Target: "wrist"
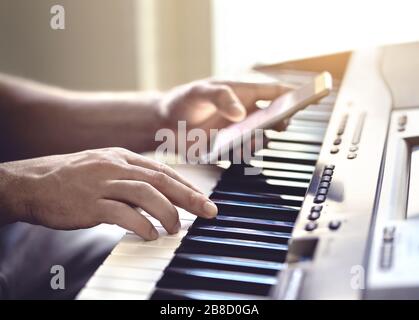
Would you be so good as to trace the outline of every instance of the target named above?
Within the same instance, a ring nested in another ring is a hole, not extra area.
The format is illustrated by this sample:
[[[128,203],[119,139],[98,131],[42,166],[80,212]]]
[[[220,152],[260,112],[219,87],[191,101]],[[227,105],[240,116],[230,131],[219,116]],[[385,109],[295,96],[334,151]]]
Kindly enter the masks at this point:
[[[20,186],[19,187],[20,183],[14,173],[8,168],[8,164],[0,164],[0,225],[2,225],[19,221],[21,215],[24,215],[24,213],[19,207],[24,201],[19,201],[18,197],[22,195],[24,192]]]

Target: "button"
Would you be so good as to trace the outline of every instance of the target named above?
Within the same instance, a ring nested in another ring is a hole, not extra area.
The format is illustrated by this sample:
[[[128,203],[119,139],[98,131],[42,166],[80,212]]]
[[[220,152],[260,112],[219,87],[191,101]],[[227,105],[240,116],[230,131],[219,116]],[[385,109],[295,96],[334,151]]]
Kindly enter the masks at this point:
[[[357,145],[361,142],[360,141],[362,134],[366,116],[366,114],[364,111],[363,113],[359,115],[358,120],[353,137],[352,142],[353,145]]]
[[[345,130],[348,118],[348,115],[346,114],[341,118],[337,133],[339,135],[343,135],[343,134]]]
[[[321,182],[330,182],[332,178],[331,176],[322,176],[321,178]]]
[[[398,119],[398,125],[401,126],[405,126],[407,122],[407,116],[405,115],[401,115]]]
[[[339,228],[341,225],[341,221],[337,220],[334,220],[330,222],[329,225],[329,229],[331,230],[335,230],[339,229]]]
[[[332,176],[333,174],[333,170],[327,169],[326,168],[323,172],[323,176]]]
[[[335,145],[340,145],[342,143],[342,139],[340,138],[336,138],[333,143]]]
[[[383,269],[389,269],[392,267],[393,261],[393,252],[394,250],[393,243],[389,242],[384,242],[381,247],[380,266]]]
[[[323,195],[317,195],[314,200],[314,203],[323,203],[325,201],[326,197]]]
[[[328,189],[326,188],[320,188],[317,193],[319,195],[326,195],[328,191]]]
[[[358,151],[359,147],[358,149],[358,146],[351,146],[349,149],[350,152],[354,152]]]
[[[327,165],[326,164],[325,169],[335,170],[333,169],[335,169],[335,165],[331,164]]]
[[[335,146],[336,147],[332,147],[330,151],[331,154],[337,154],[339,152],[339,148]]]
[[[318,211],[314,211],[310,213],[308,217],[309,220],[313,220],[313,221],[318,219],[320,216],[320,212]]]
[[[312,231],[317,228],[317,223],[313,221],[311,221],[307,223],[305,227],[305,230],[308,231]]]
[[[344,131],[345,131],[345,127],[341,126],[343,127],[339,127],[337,133],[338,136],[343,135]]]
[[[357,154],[352,152],[348,154],[347,158],[350,159],[355,159],[357,156]]]
[[[330,184],[330,182],[321,182],[319,186],[321,188],[329,188]]]
[[[314,205],[316,206],[312,206],[311,211],[311,212],[316,211],[320,212],[321,210],[322,212],[323,206],[321,205]]]
[[[383,241],[386,242],[392,242],[394,239],[395,230],[396,230],[394,226],[390,227],[385,227],[383,231]]]

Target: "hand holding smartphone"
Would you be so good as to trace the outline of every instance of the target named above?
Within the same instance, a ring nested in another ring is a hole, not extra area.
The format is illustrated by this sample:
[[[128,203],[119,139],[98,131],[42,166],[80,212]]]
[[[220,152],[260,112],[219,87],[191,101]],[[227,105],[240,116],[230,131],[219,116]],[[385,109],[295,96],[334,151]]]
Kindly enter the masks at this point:
[[[232,147],[243,143],[252,138],[252,133],[257,129],[263,129],[268,128],[288,118],[309,105],[314,103],[329,94],[333,84],[331,75],[327,72],[323,72],[314,78],[313,81],[297,89],[284,94],[273,101],[268,107],[256,111],[252,113],[242,121],[230,125],[219,132],[210,148],[210,152],[203,157],[203,161],[212,163],[224,154],[230,151]]]

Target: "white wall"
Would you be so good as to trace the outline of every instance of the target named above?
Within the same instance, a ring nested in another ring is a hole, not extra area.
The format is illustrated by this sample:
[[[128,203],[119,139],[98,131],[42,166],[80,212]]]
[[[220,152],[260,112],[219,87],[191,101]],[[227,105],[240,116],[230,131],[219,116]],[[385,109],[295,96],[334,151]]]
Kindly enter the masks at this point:
[[[166,89],[178,84],[209,76],[212,70],[211,5],[211,0],[137,0],[137,20],[139,33],[137,42],[140,59],[138,70],[143,87],[152,89],[156,87]]]
[[[379,44],[419,40],[419,2],[410,0],[278,0],[213,0],[214,4],[213,16],[214,74],[234,73],[240,70],[245,69],[256,63],[275,63],[292,59],[312,56]]]
[[[0,71],[19,75],[71,88],[82,89],[135,89],[138,85],[136,70],[137,61],[134,41],[133,0],[127,0],[119,1],[111,0],[0,0]],[[61,4],[65,7],[66,19],[66,30],[51,30],[50,25],[50,9],[53,4]]]
[[[0,71],[18,75],[70,88],[89,90],[93,89],[112,90],[169,88],[175,85],[211,75],[210,0],[12,0],[0,0]],[[66,16],[66,30],[52,30],[50,26],[50,7],[55,4],[64,5]]]

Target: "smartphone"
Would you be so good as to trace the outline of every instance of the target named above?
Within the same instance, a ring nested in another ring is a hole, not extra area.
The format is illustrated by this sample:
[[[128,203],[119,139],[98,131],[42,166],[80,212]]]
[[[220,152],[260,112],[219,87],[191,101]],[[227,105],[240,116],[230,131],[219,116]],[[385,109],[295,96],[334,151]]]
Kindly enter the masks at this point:
[[[314,77],[313,81],[295,90],[289,91],[276,99],[266,108],[258,110],[252,113],[240,122],[232,124],[220,130],[217,134],[213,143],[211,144],[209,152],[202,157],[202,162],[212,163],[216,162],[218,158],[224,154],[229,152],[233,146],[239,145],[247,140],[252,138],[252,133],[257,129],[263,129],[271,127],[279,122],[288,118],[309,105],[314,103],[329,94],[332,88],[332,78],[329,72],[324,72]]]

